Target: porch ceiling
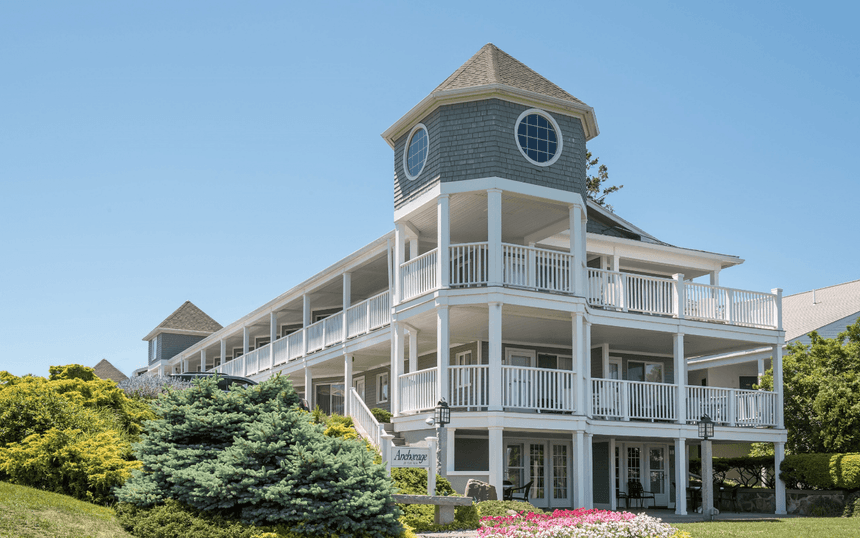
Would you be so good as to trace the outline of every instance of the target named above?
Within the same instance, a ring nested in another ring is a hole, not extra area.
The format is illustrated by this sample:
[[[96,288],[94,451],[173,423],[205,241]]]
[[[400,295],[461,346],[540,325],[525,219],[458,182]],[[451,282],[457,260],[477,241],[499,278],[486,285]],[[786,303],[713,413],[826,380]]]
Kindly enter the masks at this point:
[[[614,350],[669,355],[673,355],[673,334],[669,333],[602,325],[593,325],[591,332],[591,346],[610,344],[610,354]],[[689,359],[694,357],[718,354],[748,349],[755,345],[748,341],[692,335],[684,335],[685,358]]]

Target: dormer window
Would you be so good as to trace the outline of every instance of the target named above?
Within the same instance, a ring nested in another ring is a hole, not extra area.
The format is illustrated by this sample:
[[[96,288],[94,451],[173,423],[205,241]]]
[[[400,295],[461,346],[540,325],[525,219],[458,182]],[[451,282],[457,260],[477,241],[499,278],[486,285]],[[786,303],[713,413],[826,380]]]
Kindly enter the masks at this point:
[[[515,135],[518,147],[525,158],[534,164],[540,166],[548,166],[554,163],[561,154],[562,146],[562,139],[559,126],[549,114],[539,109],[530,109],[523,112],[519,117],[516,124]]]
[[[412,130],[409,135],[404,153],[404,166],[407,176],[410,180],[414,180],[419,176],[423,169],[429,152],[429,138],[426,127],[422,124],[418,124]]]

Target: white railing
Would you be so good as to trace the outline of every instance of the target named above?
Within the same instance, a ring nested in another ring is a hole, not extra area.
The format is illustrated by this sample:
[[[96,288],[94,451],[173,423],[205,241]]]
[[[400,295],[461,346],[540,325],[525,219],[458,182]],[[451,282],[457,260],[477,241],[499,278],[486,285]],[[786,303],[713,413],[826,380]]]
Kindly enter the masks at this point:
[[[244,376],[254,375],[270,367],[269,362],[269,355],[270,349],[268,345],[267,345],[251,351],[244,355],[245,361],[245,369]]]
[[[366,333],[368,329],[368,308],[369,302],[364,302],[351,307],[347,311],[347,337],[351,338],[358,335]]]
[[[325,347],[325,342],[324,338],[325,334],[325,319],[322,319],[308,326],[304,329],[308,339],[308,354],[322,349]]]
[[[735,390],[735,395],[736,425],[749,427],[768,426],[777,427],[776,413],[777,401],[777,395],[775,392],[744,390]]]
[[[590,305],[620,309],[624,309],[624,277],[622,273],[605,270],[595,269],[589,268],[587,272],[587,300]]]
[[[558,411],[571,412],[575,410],[575,375],[572,371],[510,366],[502,366],[502,406],[508,408],[520,408],[534,410]]]
[[[370,326],[368,330],[374,330],[390,323],[391,310],[390,307],[390,295],[388,291],[382,293],[367,300],[368,305],[369,319]]]
[[[343,341],[343,318],[344,320],[343,312],[341,311],[324,319],[324,345],[327,347]]]
[[[574,256],[568,253],[544,249],[508,244],[502,244],[503,260],[503,280],[506,285],[533,288],[541,290],[569,293],[571,292],[570,272],[573,265]]]
[[[489,277],[489,259],[488,242],[460,244],[450,246],[450,270],[449,274],[450,286],[455,287],[465,287],[487,284]]]
[[[629,414],[624,410],[628,409],[627,397],[628,395],[623,384],[619,380],[603,379],[592,379],[592,416],[611,418],[629,418]]]
[[[776,295],[768,293],[755,292],[694,283],[686,283],[686,290],[685,315],[690,318],[724,322],[737,325],[743,325],[759,327],[776,327]]]
[[[488,380],[489,369],[488,365],[467,365],[463,366],[448,366],[449,392],[448,402],[451,407],[484,408],[488,406],[489,394]]]
[[[668,384],[605,379],[592,379],[592,415],[626,420],[635,419],[670,421],[675,420],[675,385]]]
[[[372,444],[375,448],[379,449],[381,445],[381,435],[384,429],[378,422],[368,408],[363,400],[358,394],[355,388],[351,387],[348,393],[350,415],[352,418],[358,432]]]
[[[437,368],[431,368],[415,372],[401,375],[399,380],[400,392],[400,401],[401,412],[418,412],[435,408],[437,397]]]
[[[676,282],[672,279],[654,277],[589,268],[588,275],[587,297],[589,304],[597,306],[614,308],[622,310],[664,315],[675,316]]]
[[[289,337],[283,337],[273,342],[273,366],[277,366],[285,363],[289,361]]]
[[[437,257],[438,249],[434,249],[428,252],[400,265],[401,272],[402,300],[406,300],[426,293],[438,287],[437,262]]]
[[[506,285],[536,288],[534,265],[534,250],[528,247],[506,244],[502,244],[503,254],[503,280]]]
[[[304,339],[306,335],[304,329],[303,329],[290,334],[286,337],[288,341],[288,360],[295,360],[301,357],[304,353]]]
[[[383,326],[390,322],[389,292],[386,291],[360,303],[351,307],[347,311],[347,337],[350,338],[364,334],[370,331]]]
[[[687,386],[686,391],[686,417],[688,421],[697,422],[706,415],[715,422],[721,424],[732,424],[730,405],[734,402],[729,388]]]

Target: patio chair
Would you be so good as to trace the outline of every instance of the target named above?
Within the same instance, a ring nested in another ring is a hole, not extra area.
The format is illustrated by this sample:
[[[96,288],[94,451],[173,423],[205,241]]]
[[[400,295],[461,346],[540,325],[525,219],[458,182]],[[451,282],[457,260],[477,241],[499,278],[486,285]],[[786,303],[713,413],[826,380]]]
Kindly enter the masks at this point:
[[[719,510],[726,510],[730,506],[733,511],[737,511],[738,501],[737,502],[739,487],[739,485],[729,487],[725,486],[719,493]]]
[[[514,488],[507,488],[504,492],[504,500],[516,500],[520,501],[529,502],[529,495],[530,491],[535,481],[531,481],[523,486]],[[518,495],[517,492],[523,492]]]
[[[647,500],[651,498],[652,502],[655,498],[654,494],[644,489],[641,483],[637,480],[630,480],[628,483],[628,498],[631,500],[636,500],[640,507],[647,508]]]

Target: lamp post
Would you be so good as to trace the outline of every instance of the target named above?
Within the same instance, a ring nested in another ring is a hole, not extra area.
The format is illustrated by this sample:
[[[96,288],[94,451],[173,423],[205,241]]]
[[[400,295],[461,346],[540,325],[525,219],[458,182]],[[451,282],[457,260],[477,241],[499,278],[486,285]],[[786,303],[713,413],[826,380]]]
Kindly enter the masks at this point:
[[[714,422],[708,415],[704,415],[698,423],[698,433],[702,440],[701,463],[702,461],[702,511],[705,521],[712,521],[714,516],[713,503],[713,492],[712,453],[712,448],[711,439],[714,435]]]
[[[446,424],[450,423],[450,408],[444,398],[441,398],[436,405],[434,416],[434,422],[437,429],[438,446],[437,451],[437,457],[439,473],[442,477],[447,477],[447,432],[445,428]]]

